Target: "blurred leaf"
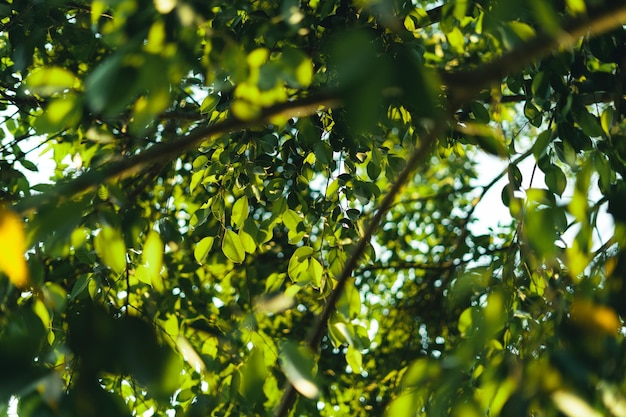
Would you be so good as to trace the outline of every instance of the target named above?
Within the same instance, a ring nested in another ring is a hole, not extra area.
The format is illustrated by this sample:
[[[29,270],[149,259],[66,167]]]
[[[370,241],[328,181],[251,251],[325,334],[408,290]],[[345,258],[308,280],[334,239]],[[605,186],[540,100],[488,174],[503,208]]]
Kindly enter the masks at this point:
[[[12,284],[20,288],[26,287],[30,284],[29,275],[27,264],[25,259],[26,245],[24,226],[22,220],[14,213],[7,209],[0,207],[0,271],[4,272],[8,277]]]
[[[112,269],[115,273],[120,274],[126,269],[126,247],[120,231],[109,226],[104,226],[95,238],[94,243],[94,247],[98,255],[106,265]]]
[[[320,393],[315,374],[315,370],[316,366],[313,357],[313,352],[303,346],[298,346],[295,342],[287,341],[282,344],[280,359],[281,368],[289,381],[299,393],[308,398],[313,399],[318,397]]]
[[[59,67],[54,66],[52,67],[43,67],[31,72],[28,76],[25,81],[27,88],[32,92],[43,97],[47,97],[73,88],[79,86],[79,81],[69,70]]]
[[[559,390],[554,392],[551,397],[558,409],[568,417],[601,417],[602,414],[593,409],[588,403],[578,396],[568,391],[563,390]]]
[[[164,246],[157,231],[152,230],[148,234],[143,247],[142,260],[143,265],[146,267],[146,271],[153,287],[160,292],[164,290],[163,281],[161,277],[161,271],[163,264],[163,252]]]
[[[253,404],[261,400],[263,392],[263,387],[267,374],[267,370],[265,364],[265,360],[263,350],[256,347],[251,350],[251,351],[243,366],[239,369],[240,377],[239,392],[246,400]]]

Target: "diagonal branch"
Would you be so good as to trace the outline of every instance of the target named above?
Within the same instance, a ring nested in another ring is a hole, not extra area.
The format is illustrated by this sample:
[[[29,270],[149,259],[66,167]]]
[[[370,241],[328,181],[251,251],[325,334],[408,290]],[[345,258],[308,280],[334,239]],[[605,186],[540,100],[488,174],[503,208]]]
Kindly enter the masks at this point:
[[[560,33],[556,37],[545,33],[540,33],[532,39],[493,61],[479,66],[472,70],[453,73],[446,73],[440,74],[447,89],[451,108],[455,109],[474,98],[480,91],[503,79],[507,75],[514,74],[533,62],[549,55],[560,48],[567,49],[575,45],[582,36],[595,36],[609,31],[624,24],[626,20],[626,2],[617,2],[613,7],[597,10],[590,10],[589,15],[581,18],[574,18],[565,22]]]
[[[337,104],[339,95],[335,93],[324,93],[274,105],[263,110],[259,117],[251,121],[247,121],[231,118],[215,125],[199,127],[186,136],[172,141],[157,144],[136,155],[123,159],[90,171],[68,182],[56,185],[54,189],[42,194],[22,199],[14,208],[16,212],[23,215],[38,208],[51,204],[57,205],[65,200],[94,189],[103,182],[125,178],[138,173],[157,162],[167,162],[186,152],[199,146],[205,141],[227,133],[261,125],[277,117],[303,117],[314,113],[322,107],[332,107]]]

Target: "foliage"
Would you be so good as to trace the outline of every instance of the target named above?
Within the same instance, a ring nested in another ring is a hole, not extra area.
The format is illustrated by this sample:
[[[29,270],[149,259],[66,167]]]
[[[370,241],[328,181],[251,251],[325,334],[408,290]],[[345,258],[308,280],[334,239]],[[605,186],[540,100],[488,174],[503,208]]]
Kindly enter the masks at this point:
[[[19,416],[232,415],[547,416],[626,415],[624,308],[626,171],[624,73],[626,6],[620,1],[448,1],[304,0],[219,2],[208,0],[1,0],[0,5],[0,271],[0,410],[16,406]],[[475,227],[475,208],[503,177],[502,202],[511,212],[511,222],[494,231]],[[485,186],[477,185],[477,165],[488,152],[509,164]],[[595,230],[608,210],[614,221],[612,237],[599,241]],[[529,159],[536,165],[531,178],[519,166]],[[53,164],[51,177],[37,175],[45,161]],[[542,171],[545,184],[533,176]]]

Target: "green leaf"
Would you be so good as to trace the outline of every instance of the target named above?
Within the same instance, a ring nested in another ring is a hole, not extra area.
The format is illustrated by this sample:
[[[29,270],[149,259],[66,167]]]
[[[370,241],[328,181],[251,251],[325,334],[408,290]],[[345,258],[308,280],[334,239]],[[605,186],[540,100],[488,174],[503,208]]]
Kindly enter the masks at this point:
[[[66,90],[79,86],[79,80],[69,70],[59,67],[54,66],[36,69],[29,74],[25,81],[27,88],[32,92],[43,97],[47,97]]]
[[[232,261],[236,263],[242,263],[245,258],[245,251],[240,239],[238,235],[233,230],[227,229],[224,234],[222,245],[222,250],[225,256]]]
[[[246,253],[250,253],[251,254],[255,252],[257,247],[256,244],[254,237],[250,234],[243,228],[242,228],[238,231],[238,235],[241,243]]]
[[[200,108],[200,112],[205,114],[210,113],[216,108],[218,103],[219,103],[220,97],[218,96],[212,95],[208,95],[202,102]]]
[[[305,346],[299,346],[290,340],[283,343],[280,355],[281,363],[280,361],[281,368],[287,378],[297,391],[304,396],[311,399],[317,398],[320,393],[315,374],[316,367],[313,352]]]
[[[545,181],[547,186],[550,191],[559,196],[562,196],[563,192],[564,192],[567,185],[567,179],[564,173],[559,167],[555,165],[551,165],[549,170],[545,174]]]
[[[575,113],[576,120],[582,130],[587,136],[592,137],[598,137],[603,136],[604,131],[598,118],[590,113],[585,108],[581,108],[580,110]]]
[[[349,345],[345,356],[348,364],[352,369],[354,373],[359,373],[362,371],[363,361],[361,352],[352,345]]]
[[[318,274],[317,267],[313,267],[313,272],[309,273],[309,269],[311,265],[310,260],[314,253],[314,249],[308,246],[304,246],[296,249],[290,259],[288,267],[288,274],[291,279],[296,282],[302,282],[307,283],[312,281],[315,282],[315,275]]]
[[[610,135],[613,123],[614,117],[614,108],[612,107],[607,107],[603,112],[600,120],[602,129],[606,135]]]
[[[457,129],[463,133],[470,136],[475,139],[477,144],[486,152],[497,156],[504,157],[508,155],[508,152],[502,135],[498,131],[487,125],[476,123],[467,123],[467,122],[462,125],[458,125]]]
[[[39,171],[37,165],[30,161],[25,159],[20,159],[19,161],[22,166],[26,169],[33,172],[37,172]]]
[[[200,240],[196,245],[194,252],[194,257],[198,263],[204,263],[213,245],[214,241],[214,237],[208,236]]]
[[[118,274],[122,273],[126,268],[126,246],[120,231],[109,226],[104,226],[95,238],[94,245],[96,252],[103,262],[106,265]]]
[[[115,114],[122,110],[134,101],[137,90],[137,85],[136,80],[137,72],[136,68],[124,65],[124,57],[119,53],[106,58],[103,62],[99,63],[89,75],[85,81],[85,95],[87,103],[92,110],[97,113]]]
[[[282,197],[285,185],[285,180],[281,178],[275,178],[270,181],[265,188],[264,192],[269,201],[276,201]]]
[[[245,398],[248,404],[253,404],[263,400],[263,387],[267,373],[263,349],[256,347],[254,347],[251,351],[249,356],[239,371],[240,381],[238,389],[243,398]]]
[[[538,135],[532,148],[533,154],[538,161],[541,156],[545,154],[551,139],[552,139],[552,130],[544,130]]]
[[[241,228],[248,216],[249,212],[249,205],[247,197],[243,196],[238,199],[234,204],[232,209],[231,220],[231,225],[237,228]]]
[[[298,230],[298,226],[302,223],[303,219],[300,215],[291,209],[287,209],[282,216],[283,222],[286,227],[294,232]]]
[[[161,292],[165,289],[161,275],[161,271],[163,264],[163,255],[164,245],[159,235],[156,231],[152,230],[148,234],[143,249],[142,258],[143,266],[145,266],[147,275],[152,285],[157,291]]]

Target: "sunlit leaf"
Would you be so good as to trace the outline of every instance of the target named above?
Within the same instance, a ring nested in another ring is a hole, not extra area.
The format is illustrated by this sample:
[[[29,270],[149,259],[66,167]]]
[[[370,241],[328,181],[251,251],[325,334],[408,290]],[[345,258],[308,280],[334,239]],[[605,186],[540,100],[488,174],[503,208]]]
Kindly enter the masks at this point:
[[[238,228],[242,227],[243,223],[244,223],[248,216],[249,210],[249,206],[247,197],[243,196],[238,199],[234,204],[232,209],[231,220],[231,225]]]
[[[94,245],[96,252],[103,262],[105,264],[118,274],[123,272],[126,268],[126,246],[120,231],[109,226],[104,226],[95,238]]]
[[[242,263],[245,257],[245,251],[240,239],[236,232],[229,229],[225,231],[224,236],[222,242],[222,250],[225,256],[232,261],[236,263]]]
[[[196,244],[194,251],[194,257],[198,263],[203,263],[210,251],[213,245],[214,237],[208,236],[202,239],[201,241]]]
[[[551,394],[552,399],[559,410],[564,413],[568,417],[600,417],[603,415],[594,409],[585,401],[577,395],[565,390],[559,390]]]
[[[163,14],[167,14],[171,12],[176,6],[177,2],[177,0],[154,0],[154,3],[155,7],[159,13]]]
[[[184,336],[180,335],[176,338],[176,345],[178,349],[181,353],[187,363],[197,372],[201,373],[206,371],[206,366],[204,362],[190,343]]]
[[[281,368],[289,381],[293,385],[296,390],[306,397],[313,399],[319,396],[320,391],[316,381],[315,370],[315,363],[313,357],[313,353],[308,349],[293,342],[287,341],[282,346],[280,357],[281,361]]]
[[[149,278],[154,288],[158,291],[162,291],[164,288],[163,281],[161,275],[161,271],[163,263],[163,253],[164,245],[158,233],[154,230],[149,232],[143,247],[142,260]]]
[[[30,73],[25,81],[28,88],[32,92],[41,96],[50,96],[54,94],[78,86],[78,80],[74,74],[68,70],[64,68],[54,66],[52,67],[48,67],[40,68]]]
[[[362,355],[353,345],[349,345],[346,354],[346,360],[349,366],[352,368],[353,372],[360,373],[362,369],[363,364],[363,360]]]
[[[265,364],[264,354],[262,349],[255,347],[252,350],[240,370],[240,376],[239,393],[248,401],[253,403],[261,398],[261,394],[263,393],[263,385],[266,377],[267,371]]]
[[[23,288],[29,285],[29,274],[27,264],[25,259],[26,245],[24,226],[22,221],[16,214],[9,210],[4,208],[0,208],[0,271],[4,272],[15,286]]]

